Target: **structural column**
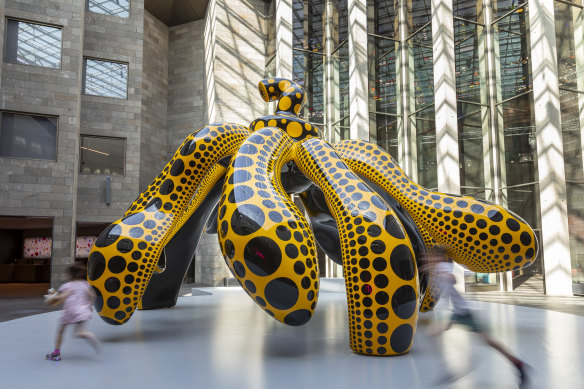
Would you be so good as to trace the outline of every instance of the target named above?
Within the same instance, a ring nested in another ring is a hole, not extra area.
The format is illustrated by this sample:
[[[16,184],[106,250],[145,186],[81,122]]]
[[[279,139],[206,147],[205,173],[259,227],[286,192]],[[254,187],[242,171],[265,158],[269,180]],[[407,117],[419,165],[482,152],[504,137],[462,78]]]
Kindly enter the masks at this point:
[[[293,78],[293,0],[276,0],[276,76],[291,79]]]
[[[545,290],[547,295],[572,296],[571,262],[570,257],[563,148],[561,129],[561,118],[557,69],[557,59],[553,0],[530,0],[529,16],[534,102],[534,110],[536,130],[537,153],[542,233],[540,248],[545,254],[544,260]]]
[[[432,29],[435,103],[436,135],[437,165],[437,178],[439,191],[449,193],[460,194],[460,187],[459,151],[458,138],[455,69],[454,38],[454,32],[452,12],[452,0],[432,0]]]
[[[368,71],[367,66],[368,62],[367,51],[367,0],[348,0],[348,9],[349,31],[348,39],[349,49],[349,86],[350,108],[350,138],[353,139],[369,140],[369,120],[368,97]]]

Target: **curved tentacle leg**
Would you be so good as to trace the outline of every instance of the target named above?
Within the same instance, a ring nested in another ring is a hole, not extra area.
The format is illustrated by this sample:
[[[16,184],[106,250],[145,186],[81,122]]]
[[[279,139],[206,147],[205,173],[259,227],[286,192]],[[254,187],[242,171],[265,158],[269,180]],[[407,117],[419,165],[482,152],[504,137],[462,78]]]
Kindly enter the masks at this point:
[[[387,152],[377,146],[358,140],[348,140],[337,143],[335,148],[349,166],[381,187],[400,203],[410,214],[420,228],[425,230],[437,243],[446,247],[449,256],[459,263],[476,272],[496,272],[519,269],[532,264],[538,249],[536,237],[530,226],[518,216],[500,206],[477,200],[473,198],[427,191],[407,177]]]
[[[226,176],[226,182],[219,207],[219,239],[224,257],[230,269],[248,294],[269,314],[279,321],[291,325],[305,324],[312,316],[318,296],[319,282],[314,240],[307,221],[285,192],[280,181],[280,172],[282,165],[291,159],[292,139],[278,129],[267,127],[252,134],[243,144],[233,159]]]
[[[224,157],[233,154],[250,134],[244,126],[226,124],[224,125],[210,125],[187,137],[163,171],[149,187],[147,195],[140,196],[130,208],[131,213],[107,227],[96,241],[89,256],[88,271],[88,278],[98,297],[95,303],[96,310],[103,320],[111,324],[123,324],[129,319],[140,301],[153,272],[161,251],[190,201],[194,192],[210,167]]]
[[[138,309],[152,309],[170,307],[176,305],[183,279],[191,262],[201,236],[206,224],[217,204],[221,195],[223,184],[223,177],[227,168],[220,164],[215,164],[205,176],[186,210],[169,233],[168,241],[165,246],[163,252],[166,262],[165,270],[154,271],[143,296],[138,305]]]
[[[329,144],[320,139],[313,138],[297,144],[295,160],[299,168],[323,190],[328,204],[338,224],[342,250],[345,281],[348,299],[350,346],[354,352],[377,355],[395,355],[407,352],[412,345],[418,314],[418,294],[419,286],[413,250],[403,227],[390,207],[349,169]]]

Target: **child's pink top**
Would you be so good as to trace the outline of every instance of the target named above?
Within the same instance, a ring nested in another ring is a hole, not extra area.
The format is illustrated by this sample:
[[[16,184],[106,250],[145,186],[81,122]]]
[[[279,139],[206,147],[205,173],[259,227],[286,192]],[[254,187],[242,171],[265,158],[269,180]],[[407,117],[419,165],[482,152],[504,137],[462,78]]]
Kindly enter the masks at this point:
[[[90,289],[90,285],[85,281],[78,280],[69,282],[63,285],[59,288],[59,292],[70,292],[69,296],[65,299],[63,310],[63,314],[60,319],[62,323],[71,324],[90,320],[92,316],[92,311]]]

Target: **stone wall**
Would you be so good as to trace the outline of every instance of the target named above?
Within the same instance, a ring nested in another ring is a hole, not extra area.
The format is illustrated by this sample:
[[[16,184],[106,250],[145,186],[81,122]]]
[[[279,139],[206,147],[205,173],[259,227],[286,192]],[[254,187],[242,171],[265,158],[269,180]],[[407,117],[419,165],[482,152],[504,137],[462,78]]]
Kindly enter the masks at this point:
[[[143,0],[132,0],[129,18],[86,12],[85,20],[84,57],[128,63],[127,99],[81,94],[81,134],[95,135],[126,138],[126,151],[125,176],[111,176],[111,205],[105,206],[105,184],[106,180],[105,175],[80,174],[78,188],[78,221],[87,221],[111,222],[119,218],[138,194],[141,165],[140,146],[140,134],[142,118],[142,75],[144,8]]]
[[[166,150],[168,82],[169,28],[145,10],[144,21],[143,77],[142,82],[142,111],[140,153],[140,168],[139,191],[143,191],[161,171],[168,160]]]
[[[203,39],[204,20],[200,20],[169,28],[168,80],[168,111],[167,134],[167,158],[171,159],[176,150],[187,136],[208,123],[204,96],[206,83],[204,70],[205,58]]]
[[[76,201],[77,163],[79,124],[79,91],[81,83],[82,47],[85,2],[78,0],[51,1],[47,0],[3,0],[1,25],[6,17],[43,23],[62,27],[61,69],[55,69],[1,62],[0,110],[48,115],[58,117],[57,148],[57,161],[7,158],[0,158],[0,207],[3,215],[53,217],[52,281],[55,285],[65,280],[64,268],[73,261]]]

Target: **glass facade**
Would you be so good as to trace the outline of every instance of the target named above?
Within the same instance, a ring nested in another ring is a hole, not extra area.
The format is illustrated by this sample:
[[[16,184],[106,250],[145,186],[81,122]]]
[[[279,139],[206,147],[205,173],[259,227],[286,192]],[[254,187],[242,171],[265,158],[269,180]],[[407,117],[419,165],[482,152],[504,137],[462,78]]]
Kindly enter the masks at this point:
[[[129,17],[130,5],[130,0],[87,0],[87,9],[91,12],[127,18]]]
[[[397,15],[398,9],[398,3],[393,1],[373,0],[368,0],[368,68],[370,140],[389,152],[396,160],[400,159],[398,146],[401,121],[398,115],[400,90],[398,72],[398,62],[400,45],[399,40],[399,27]]]
[[[341,140],[350,138],[349,134],[350,128],[349,79],[349,65],[348,20],[348,15],[347,0],[333,0],[330,9],[331,37],[332,43],[331,48],[332,52],[330,58],[332,75],[331,84],[331,95],[329,100],[333,106],[330,120],[332,124],[331,129],[332,134],[330,139],[333,143]]]
[[[572,273],[573,293],[584,294],[584,173],[582,156],[583,146],[582,131],[584,127],[584,25],[583,21],[584,13],[581,2],[566,3],[555,1],[555,14],[556,40],[562,131],[566,184],[570,250]]]
[[[85,135],[81,135],[80,150],[80,172],[86,174],[120,175],[124,175],[125,167],[125,156],[126,140],[122,138],[101,137]]]
[[[324,101],[325,89],[325,67],[324,34],[324,17],[326,0],[293,0],[293,79],[303,87],[307,94],[307,101],[299,114],[314,124],[321,125],[325,123],[325,105]]]
[[[85,59],[84,86],[84,94],[127,99],[127,90],[128,64],[124,63],[112,62],[87,58]]]
[[[58,119],[53,117],[5,112],[1,112],[0,131],[0,157],[52,160],[57,160],[57,127]]]
[[[4,61],[9,62],[57,69],[60,69],[61,63],[62,29],[59,27],[37,24],[11,19],[7,19],[6,28],[6,39],[5,44]]]

